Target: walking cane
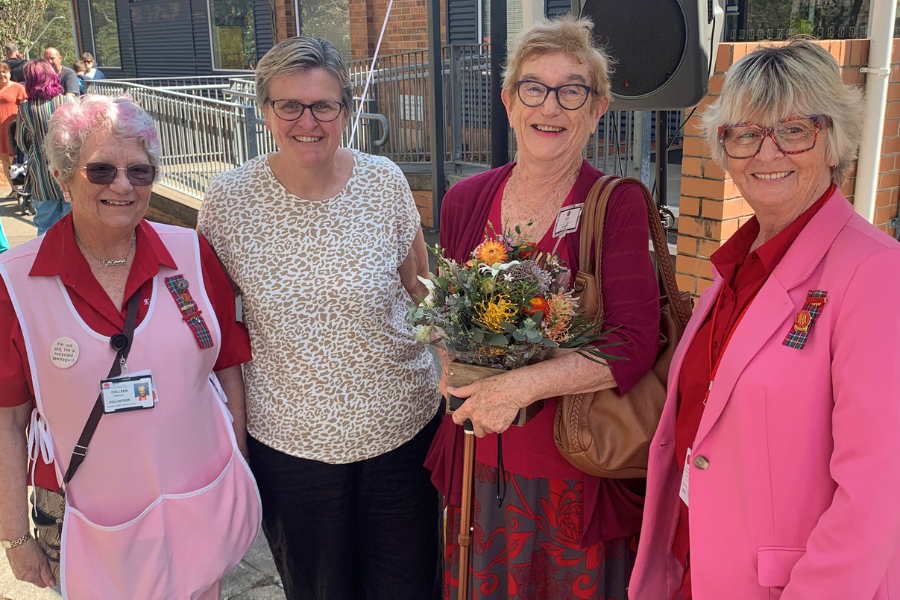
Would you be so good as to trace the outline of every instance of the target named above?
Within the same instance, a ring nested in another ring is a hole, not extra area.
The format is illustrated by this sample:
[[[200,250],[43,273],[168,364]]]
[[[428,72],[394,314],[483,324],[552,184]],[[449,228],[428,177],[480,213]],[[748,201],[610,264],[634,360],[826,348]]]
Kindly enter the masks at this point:
[[[464,445],[462,493],[461,512],[460,517],[459,550],[458,600],[469,600],[469,566],[471,553],[472,531],[472,515],[475,455],[475,437],[472,423],[469,419],[463,423],[464,433]]]
[[[475,452],[475,437],[472,421],[468,419],[463,423],[464,437],[464,447],[460,517],[460,530],[458,538],[459,550],[458,600],[469,600],[469,566],[471,554],[472,528],[472,516]],[[449,394],[448,407],[450,411],[456,411],[466,400]],[[471,382],[452,381],[454,376],[451,371],[450,377],[453,385],[466,385]]]

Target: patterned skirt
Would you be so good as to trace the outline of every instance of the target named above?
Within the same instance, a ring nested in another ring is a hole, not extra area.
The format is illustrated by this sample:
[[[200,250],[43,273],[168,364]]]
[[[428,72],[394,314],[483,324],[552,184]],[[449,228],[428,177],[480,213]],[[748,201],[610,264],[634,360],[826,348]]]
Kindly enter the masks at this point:
[[[473,540],[471,548],[472,600],[627,600],[626,588],[635,561],[637,536],[606,541],[584,548],[578,542],[581,528],[582,482],[538,478],[506,473],[506,493],[502,508],[498,508],[497,490],[498,470],[476,461],[473,515]],[[456,600],[459,571],[459,507],[450,506],[447,515],[445,566],[445,600]]]

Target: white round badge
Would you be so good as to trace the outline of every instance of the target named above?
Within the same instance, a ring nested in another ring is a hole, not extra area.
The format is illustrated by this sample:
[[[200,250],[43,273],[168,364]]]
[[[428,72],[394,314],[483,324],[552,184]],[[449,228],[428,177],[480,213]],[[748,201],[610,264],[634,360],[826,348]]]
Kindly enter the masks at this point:
[[[73,339],[66,337],[61,337],[54,341],[50,350],[50,358],[52,363],[59,368],[64,369],[69,368],[75,364],[79,356],[79,349],[76,343]]]

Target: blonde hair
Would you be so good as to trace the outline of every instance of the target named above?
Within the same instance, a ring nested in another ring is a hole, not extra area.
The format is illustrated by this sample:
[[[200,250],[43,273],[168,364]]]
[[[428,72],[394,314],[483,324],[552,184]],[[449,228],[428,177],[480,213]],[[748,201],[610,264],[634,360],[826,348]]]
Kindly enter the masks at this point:
[[[826,159],[832,168],[832,180],[837,186],[842,184],[857,152],[862,129],[862,95],[859,89],[844,84],[837,61],[823,48],[807,36],[796,36],[785,45],[762,47],[740,59],[727,71],[721,95],[702,115],[702,128],[713,157],[727,169],[727,158],[718,140],[718,126],[745,122],[772,125],[787,117],[802,115],[821,115],[825,117],[822,124],[828,131]]]
[[[341,98],[348,115],[352,110],[352,92],[348,70],[339,52],[331,42],[319,38],[302,36],[288,39],[271,48],[258,63],[255,77],[257,106],[264,111],[269,98],[271,82],[279,77],[301,73],[314,68],[320,68],[332,74],[339,82],[341,89]]]
[[[593,89],[595,98],[604,99],[608,98],[610,89],[609,78],[611,58],[602,48],[594,44],[592,32],[594,26],[590,19],[566,15],[557,19],[539,22],[529,29],[517,35],[510,43],[508,50],[508,61],[504,73],[503,88],[511,98],[515,98],[516,85],[522,63],[530,59],[551,53],[560,52],[564,53],[580,64],[588,65],[590,73],[590,85]]]

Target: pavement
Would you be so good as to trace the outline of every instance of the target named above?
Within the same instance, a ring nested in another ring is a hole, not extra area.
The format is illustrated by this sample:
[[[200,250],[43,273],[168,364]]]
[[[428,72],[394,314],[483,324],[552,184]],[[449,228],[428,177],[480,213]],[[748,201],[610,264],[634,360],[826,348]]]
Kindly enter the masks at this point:
[[[285,595],[276,569],[264,537],[261,532],[252,547],[241,562],[224,580],[222,600],[285,600]],[[0,551],[0,600],[59,600],[62,596],[55,590],[41,589],[29,584],[17,581],[13,575],[4,551]],[[30,215],[22,216],[17,213],[17,203],[13,200],[0,200],[0,219],[11,248],[34,238],[37,231]],[[9,187],[4,188],[0,187],[0,198],[5,197],[10,191]]]

